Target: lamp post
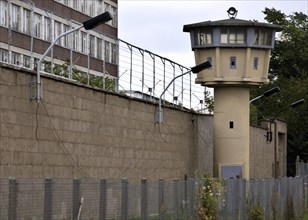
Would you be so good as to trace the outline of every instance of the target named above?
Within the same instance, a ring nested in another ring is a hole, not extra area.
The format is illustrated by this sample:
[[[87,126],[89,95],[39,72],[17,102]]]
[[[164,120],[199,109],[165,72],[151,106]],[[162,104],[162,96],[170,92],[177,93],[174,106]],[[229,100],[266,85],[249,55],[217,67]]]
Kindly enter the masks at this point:
[[[274,155],[274,175],[276,179],[278,176],[278,151],[277,134],[277,126],[276,119],[279,114],[289,108],[294,108],[304,104],[305,100],[303,98],[292,103],[286,107],[278,111],[273,118],[269,120],[270,124],[269,126],[269,130],[267,133],[266,138],[267,136],[267,141],[271,142],[272,140],[272,124],[274,124],[274,150],[275,148]]]
[[[90,30],[103,23],[105,23],[111,20],[112,18],[109,12],[106,12],[99,15],[84,22],[83,23],[83,24],[76,28],[75,28],[63,33],[56,37],[56,38],[47,49],[37,63],[37,83],[36,81],[37,87],[37,94],[36,98],[38,102],[41,98],[41,87],[40,72],[41,64],[43,60],[47,55],[51,49],[57,42],[60,38],[64,36],[77,31],[82,28],[85,28],[85,30]]]
[[[267,97],[271,96],[271,95],[276,93],[280,91],[280,88],[279,87],[275,87],[266,91],[261,95],[254,98],[249,101],[250,104],[254,102],[263,97]]]
[[[179,75],[173,78],[161,94],[159,98],[159,104],[158,109],[156,112],[155,123],[157,123],[161,124],[163,120],[163,116],[162,105],[161,103],[163,94],[166,92],[169,87],[173,82],[175,80],[178,78],[183,76],[189,73],[194,72],[192,73],[197,73],[201,72],[201,71],[212,67],[211,62],[207,61],[191,68],[190,70]]]

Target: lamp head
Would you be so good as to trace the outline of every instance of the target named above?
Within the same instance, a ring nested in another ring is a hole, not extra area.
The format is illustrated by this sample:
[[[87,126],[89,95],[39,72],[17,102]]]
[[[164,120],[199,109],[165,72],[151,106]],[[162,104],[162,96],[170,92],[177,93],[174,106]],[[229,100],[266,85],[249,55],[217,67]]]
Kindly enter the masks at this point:
[[[289,106],[293,108],[294,108],[303,104],[304,104],[305,100],[304,99],[300,99],[300,100],[294,102]]]
[[[207,62],[204,62],[196,66],[191,68],[191,71],[194,73],[198,73],[203,70],[206,69],[211,68],[212,66],[210,61],[205,61]]]
[[[264,92],[264,97],[269,97],[271,95],[280,91],[280,88],[279,87],[275,87],[271,89]]]
[[[101,14],[84,22],[83,21],[83,26],[86,30],[90,30],[103,23],[105,23],[111,20],[112,18],[109,12],[105,12]]]

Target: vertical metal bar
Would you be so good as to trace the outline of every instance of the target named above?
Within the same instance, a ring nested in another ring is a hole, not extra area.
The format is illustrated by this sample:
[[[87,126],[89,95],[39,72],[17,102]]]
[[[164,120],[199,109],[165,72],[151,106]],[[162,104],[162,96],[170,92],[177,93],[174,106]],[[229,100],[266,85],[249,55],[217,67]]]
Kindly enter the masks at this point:
[[[148,215],[147,200],[147,179],[143,178],[142,180],[141,178],[141,218],[142,220],[146,220],[148,219]]]
[[[163,179],[159,179],[158,184],[158,204],[159,216],[159,220],[163,220],[165,219],[164,204],[164,181]]]
[[[178,196],[179,186],[179,181],[178,179],[174,179],[173,184],[174,186],[173,195],[174,193],[173,198],[173,219],[178,220],[179,218],[179,200],[178,198],[179,194]]]
[[[45,179],[44,188],[44,220],[51,220],[52,218],[52,179],[48,178]]]
[[[181,102],[183,106],[184,104],[184,97],[183,99],[184,93],[184,75],[181,79],[181,95],[182,93],[181,98]],[[181,74],[183,74],[183,67],[181,66],[179,66],[180,70],[181,70]]]
[[[156,74],[155,69],[156,71],[155,62],[155,56],[154,54],[152,58],[153,60],[153,96],[155,94],[156,80]]]
[[[165,65],[166,61],[165,63],[166,60],[163,58],[161,58],[161,60],[163,64],[163,92],[165,90],[166,82],[165,76],[166,74],[166,69],[165,71],[166,67]],[[165,100],[165,93],[163,99]]]
[[[172,61],[168,60],[173,68],[173,80],[175,77],[175,65]],[[173,82],[173,93],[172,95],[174,98],[175,94],[175,82]],[[165,80],[165,75],[164,77],[164,82]],[[166,91],[166,88],[165,89]]]
[[[144,91],[144,79],[145,81],[144,76],[144,50],[138,48],[140,53],[142,57],[142,80],[141,78],[142,86],[142,91],[141,91],[143,95]]]
[[[73,179],[73,193],[72,200],[73,198],[72,205],[72,215],[73,219],[77,219],[78,214],[79,210],[80,202],[80,180],[78,179]]]
[[[189,90],[190,92],[189,91],[190,95],[190,109],[192,109],[192,75],[190,71],[189,78],[189,84],[190,88]]]
[[[102,219],[106,219],[107,215],[107,180],[105,179],[101,179],[100,182],[100,196],[99,213],[99,219],[104,220]]]
[[[127,220],[128,218],[128,180],[126,179],[122,179],[122,205],[121,216],[121,220]]]
[[[127,45],[130,50],[130,93],[132,90],[132,46],[128,44]]]
[[[9,201],[8,202],[8,220],[16,220],[17,218],[17,199],[18,187],[17,180],[15,179],[9,179],[9,193],[8,197]]]

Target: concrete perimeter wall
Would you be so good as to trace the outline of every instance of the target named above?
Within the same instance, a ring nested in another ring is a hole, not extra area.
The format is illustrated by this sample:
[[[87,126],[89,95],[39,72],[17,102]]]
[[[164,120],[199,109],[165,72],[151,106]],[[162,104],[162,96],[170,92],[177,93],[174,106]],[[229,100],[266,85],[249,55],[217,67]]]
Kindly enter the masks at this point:
[[[164,108],[164,121],[160,126],[154,123],[156,104],[129,97],[92,88],[52,76],[42,76],[43,88],[43,99],[39,103],[34,100],[30,101],[30,81],[36,81],[36,74],[28,71],[17,69],[0,64],[0,178],[14,177],[19,178],[81,178],[85,177],[98,178],[123,178],[138,179],[143,178],[154,179],[163,178],[167,179],[176,178],[193,177],[196,171],[212,174],[213,170],[213,117],[174,108]],[[250,126],[250,173],[252,178],[274,177],[274,141],[268,143],[265,137],[267,129],[256,126]],[[278,176],[284,176],[286,169],[286,125],[283,121],[277,124],[277,158]]]
[[[30,80],[36,81],[36,75],[32,72],[11,68],[0,64],[0,178],[14,177],[21,178],[41,178],[45,177],[60,178],[80,178],[84,177],[99,178],[121,178],[126,177],[133,179],[147,178],[151,179],[166,178],[183,178],[185,174],[193,178],[195,170],[212,173],[212,142],[212,117],[193,113],[176,109],[164,108],[164,123],[160,126],[154,123],[154,114],[156,106],[152,103],[142,101],[113,93],[109,93],[50,76],[42,76],[43,92],[43,98],[41,102],[31,101],[29,85]]]

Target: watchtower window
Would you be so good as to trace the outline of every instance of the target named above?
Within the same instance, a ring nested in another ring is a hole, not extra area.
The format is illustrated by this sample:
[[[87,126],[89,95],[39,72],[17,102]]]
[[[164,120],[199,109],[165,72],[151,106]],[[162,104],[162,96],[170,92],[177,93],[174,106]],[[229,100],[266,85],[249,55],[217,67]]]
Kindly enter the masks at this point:
[[[258,57],[254,57],[253,64],[253,70],[257,70],[258,68]]]
[[[263,45],[270,46],[272,42],[272,30],[268,30],[263,28],[264,29],[258,28],[256,30],[255,28],[254,41],[254,45]]]
[[[236,57],[230,57],[230,69],[236,69]]]
[[[196,30],[195,35],[195,45],[208,45],[212,44],[212,35],[211,30],[203,28],[201,29]]]
[[[221,31],[221,44],[245,44],[246,42],[246,36],[245,29],[237,28],[222,28]]]

